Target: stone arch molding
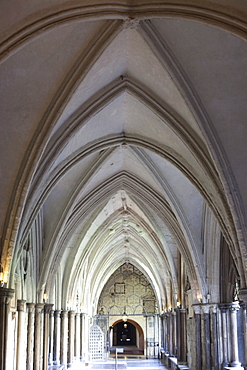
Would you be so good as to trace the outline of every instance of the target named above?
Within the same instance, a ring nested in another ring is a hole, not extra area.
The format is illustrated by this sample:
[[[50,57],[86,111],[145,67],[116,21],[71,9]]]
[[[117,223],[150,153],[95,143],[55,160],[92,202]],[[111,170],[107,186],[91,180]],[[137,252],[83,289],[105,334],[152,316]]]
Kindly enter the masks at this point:
[[[158,153],[165,158],[168,158],[184,172],[194,183],[210,203],[211,196],[205,187],[203,188],[202,184],[198,182],[196,176],[191,172],[188,163],[184,163],[182,158],[178,158],[177,153],[173,153],[167,148],[156,145],[158,143],[147,143],[143,137],[131,137],[125,134],[117,137],[117,136],[104,140],[96,145],[96,143],[92,141],[92,146],[87,148],[89,152],[85,155],[91,154],[94,151],[107,150],[107,148],[125,144],[132,147],[138,147],[151,150]],[[223,195],[220,183],[215,183],[215,169],[206,153],[204,148],[200,153],[195,151],[194,155],[198,158],[203,158],[202,164],[203,168],[208,170],[209,180],[214,180],[215,192],[221,191],[220,192],[219,202],[221,202],[219,209],[213,208],[219,218],[219,221],[229,240],[231,245],[236,245],[237,242],[235,232],[231,233],[228,230],[230,225],[225,223],[228,221],[222,219],[221,207],[225,208],[225,215],[229,217],[229,210],[227,207],[227,201]],[[5,46],[4,52],[11,54],[11,50],[14,50],[16,46],[24,45],[28,35],[34,35],[41,30],[41,23],[43,26],[47,23],[47,27],[52,27],[56,19],[59,23],[60,18],[62,22],[67,20],[66,11],[63,11],[45,19],[36,23],[35,20],[32,24],[32,26],[24,28],[14,36],[9,38]],[[208,23],[216,23],[219,25],[222,21],[227,29],[234,26],[239,37],[243,33],[245,24],[236,18],[234,19],[229,17],[218,12],[208,11],[194,8],[194,18],[199,14],[207,14],[207,22],[210,17],[209,14],[211,14],[211,19]],[[68,171],[73,162],[75,163],[80,160],[80,155],[84,155],[86,152],[84,148],[67,161],[62,163],[60,167],[55,168],[53,174],[54,183],[51,183],[51,187],[44,196],[40,198],[40,204],[44,203],[46,198],[51,190],[55,185],[57,180],[61,178],[67,170]],[[126,89],[131,90],[131,93],[139,94],[139,99],[145,101],[144,105],[148,104],[148,98],[147,94],[142,94],[140,87],[130,81],[126,78],[118,87],[121,89]],[[157,12],[160,11],[164,16],[167,14],[174,16],[179,10],[180,14],[184,12],[184,16],[189,17],[185,5],[182,8],[174,5],[169,7],[160,5],[161,8],[157,7]],[[92,9],[88,8],[91,12],[86,13],[86,8],[73,10],[71,8],[67,14],[78,13],[74,17],[87,16],[89,13],[92,14]],[[140,18],[150,16],[147,10],[144,10],[145,7],[138,6],[132,11],[140,17]],[[17,227],[13,231],[11,242],[8,245],[8,253],[11,248],[14,247]],[[20,198],[20,203],[25,200],[24,187],[28,194],[28,187],[23,184],[23,188],[21,189],[19,194]],[[123,14],[123,17],[129,17],[129,10],[126,14],[126,8],[122,6],[121,10],[117,10],[116,14]],[[27,227],[24,231],[28,232],[30,224],[28,224],[31,214],[27,208]],[[158,108],[157,102],[150,103],[150,109],[155,107],[157,114]],[[194,146],[200,141],[197,137],[191,147],[192,149],[199,150]],[[44,160],[44,164],[52,164],[49,161],[49,156]],[[172,117],[173,121],[172,122],[173,128],[177,117]],[[118,31],[118,22],[115,22],[116,34]],[[231,231],[234,231],[234,226],[231,222],[230,227]],[[243,268],[240,265],[241,275],[244,276]],[[32,190],[34,195],[36,190],[36,189],[35,186]],[[107,12],[106,10],[103,16],[107,18]],[[231,240],[230,234],[234,236],[234,240]],[[21,240],[21,232],[18,236],[19,240]],[[92,16],[97,18],[98,16],[96,13]],[[94,100],[98,104],[100,100]],[[37,208],[36,215],[37,215],[39,208]],[[47,139],[44,134],[43,139]],[[54,156],[50,161],[54,161]],[[113,89],[109,90],[112,94]],[[114,14],[112,18],[117,17]],[[212,201],[212,207],[215,205]],[[186,139],[191,138],[189,135]],[[193,10],[191,7],[187,9]],[[102,98],[106,98],[105,94]],[[164,113],[168,114],[168,110]],[[40,179],[38,175],[36,179]],[[44,182],[48,181],[44,178]],[[40,188],[37,187],[39,193]],[[178,121],[177,124],[181,122],[182,121]],[[32,166],[34,164],[27,164]],[[60,147],[58,151],[62,148]]]
[[[198,6],[198,2],[194,1],[187,2],[184,0],[178,3],[175,1],[172,3],[156,2],[156,4],[139,4],[128,1],[122,2],[116,2],[109,8],[108,4],[101,4],[85,1],[82,6],[76,5],[68,7],[66,4],[60,5],[60,9],[53,13],[52,9],[47,9],[41,19],[36,15],[31,15],[32,21],[26,22],[20,27],[15,29],[15,31],[0,44],[0,53],[3,58],[7,58],[17,49],[29,42],[31,38],[36,37],[41,33],[51,28],[59,26],[78,19],[90,20],[101,19],[120,19],[128,22],[134,19],[143,20],[158,17],[178,17],[198,20],[227,30],[233,32],[240,37],[246,38],[246,33],[247,29],[244,15],[229,7],[222,7],[216,3],[213,4],[209,1],[204,1],[202,5]]]

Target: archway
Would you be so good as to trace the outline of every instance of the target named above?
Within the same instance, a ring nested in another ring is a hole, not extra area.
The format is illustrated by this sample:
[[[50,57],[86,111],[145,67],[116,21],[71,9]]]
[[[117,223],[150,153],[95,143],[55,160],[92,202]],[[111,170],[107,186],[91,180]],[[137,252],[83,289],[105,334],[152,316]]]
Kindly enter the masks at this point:
[[[113,331],[113,346],[125,346],[136,345],[136,328],[132,323],[128,322],[120,322],[114,326]]]
[[[124,349],[124,355],[144,355],[144,334],[143,330],[139,324],[133,320],[129,319],[125,322],[119,320],[115,322],[112,326],[112,342],[113,346],[111,352],[112,353],[114,352],[116,347],[120,347]]]

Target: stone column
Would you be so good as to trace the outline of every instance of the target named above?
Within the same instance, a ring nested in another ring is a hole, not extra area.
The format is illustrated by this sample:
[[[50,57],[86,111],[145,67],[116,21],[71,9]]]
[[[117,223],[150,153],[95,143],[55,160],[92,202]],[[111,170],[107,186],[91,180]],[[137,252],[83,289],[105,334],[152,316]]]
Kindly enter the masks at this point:
[[[43,321],[43,316],[42,318],[43,313],[42,313],[44,305],[43,303],[39,303],[35,305],[35,324],[34,345],[34,369],[38,370],[42,369],[43,363],[43,327],[42,329]]]
[[[202,356],[201,337],[201,305],[193,305],[193,307],[195,314],[195,326],[196,334],[195,332],[196,340],[196,369],[198,370],[202,370]]]
[[[10,301],[14,294],[14,290],[6,288],[0,287],[0,316],[1,320],[0,331],[0,370],[5,370],[7,365],[7,345],[8,323],[9,305]]]
[[[61,313],[61,333],[60,352],[60,364],[65,366],[66,368],[67,364],[67,360],[68,342],[68,312],[67,310],[63,310]]]
[[[219,342],[220,340],[219,335],[218,318],[217,320],[218,305],[216,304],[212,304],[210,305],[211,323],[211,354],[212,368],[216,370],[219,370]]]
[[[211,370],[211,344],[210,325],[210,305],[206,304],[207,305],[201,305],[201,308],[203,312],[203,322],[204,342],[204,364],[203,368],[206,370]]]
[[[74,361],[74,351],[75,333],[75,311],[69,311],[68,316],[68,333],[69,337],[68,360],[68,369],[70,366],[71,368]]]
[[[222,339],[222,346],[223,358],[223,362],[222,367],[228,366],[229,364],[228,342],[228,338],[227,321],[227,317],[228,305],[226,304],[220,304],[219,306],[221,313],[222,331],[221,335]]]
[[[53,352],[53,364],[56,365],[60,365],[60,345],[61,339],[60,335],[61,329],[61,310],[55,310],[54,313],[54,345]]]
[[[23,354],[24,356],[25,351],[24,347],[25,343],[24,336],[24,327],[25,309],[25,305],[26,301],[24,300],[17,300],[18,324],[17,322],[17,340],[16,359],[16,370],[23,370],[23,364],[25,361]]]
[[[169,316],[169,322],[168,320],[169,329],[168,327],[169,333],[169,341],[168,346],[169,354],[172,355],[173,355],[173,316],[172,312],[170,312],[168,318]]]
[[[49,321],[49,343],[48,364],[51,365],[53,364],[53,357],[54,333],[54,310],[52,309],[50,310]]]
[[[81,340],[80,329],[80,315],[81,314],[77,313],[75,315],[75,357],[78,362],[80,359],[80,344]]]
[[[245,357],[244,356],[245,360],[245,365],[247,368],[247,308],[245,303],[242,304],[243,310],[243,325],[244,341]]]
[[[185,364],[187,361],[187,333],[186,329],[187,321],[187,310],[183,308],[180,309],[180,313],[181,319],[180,317],[181,333],[181,344],[180,357],[181,355],[180,363]]]
[[[230,366],[233,367],[237,368],[241,368],[241,365],[239,361],[238,347],[238,343],[237,324],[237,311],[240,309],[239,302],[237,301],[231,303],[230,308],[230,316],[231,336],[231,359]]]
[[[48,357],[49,343],[49,339],[50,329],[49,331],[50,311],[52,310],[53,304],[45,304],[44,309],[44,316],[43,343],[43,370],[47,370],[48,368]]]
[[[84,352],[83,354],[84,348],[83,337],[85,326],[85,314],[81,313],[80,316],[80,361],[83,361],[84,359]]]
[[[35,308],[35,304],[33,303],[27,303],[28,314],[28,318],[27,337],[27,360],[26,362],[27,366],[27,370],[32,370],[33,368],[33,357],[34,351],[33,353],[34,345],[34,322]]]
[[[180,363],[181,359],[181,320],[180,309],[176,308],[178,309],[175,309],[176,315],[176,335],[177,339],[176,344],[177,348],[176,355],[178,363]]]
[[[168,338],[169,334],[168,327],[169,318],[167,314],[167,312],[164,316],[164,344],[165,352],[168,353],[169,353],[168,344]]]
[[[176,324],[177,326],[176,317],[176,312],[174,311],[172,311],[172,335],[173,333],[172,338],[172,354],[176,356],[177,354],[177,333]]]
[[[247,368],[247,288],[244,289],[240,289],[239,292],[239,298],[243,303],[244,304],[243,309],[243,316],[244,334],[244,339],[245,357],[245,364]]]

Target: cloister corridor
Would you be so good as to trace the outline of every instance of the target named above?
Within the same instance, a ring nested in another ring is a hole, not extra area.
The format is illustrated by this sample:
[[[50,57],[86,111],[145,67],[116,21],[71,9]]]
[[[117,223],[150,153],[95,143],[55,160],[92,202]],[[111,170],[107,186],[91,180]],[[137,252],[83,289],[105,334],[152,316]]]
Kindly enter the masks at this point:
[[[1,0],[0,5],[0,333],[0,370],[115,369],[114,357],[118,348],[119,369],[180,370],[247,370],[247,83],[247,0]]]

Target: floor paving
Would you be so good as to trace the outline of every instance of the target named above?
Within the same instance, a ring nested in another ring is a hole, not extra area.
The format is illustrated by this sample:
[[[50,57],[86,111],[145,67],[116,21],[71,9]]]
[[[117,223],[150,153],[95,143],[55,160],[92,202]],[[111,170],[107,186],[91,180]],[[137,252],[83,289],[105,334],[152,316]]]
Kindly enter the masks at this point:
[[[134,369],[151,370],[167,370],[167,366],[166,368],[159,360],[155,359],[148,359],[139,358],[135,359],[131,358],[133,359],[119,359],[117,362],[117,366],[114,359],[111,359],[107,361],[94,363],[90,365],[89,369],[96,370],[102,369],[109,370],[130,370]]]

